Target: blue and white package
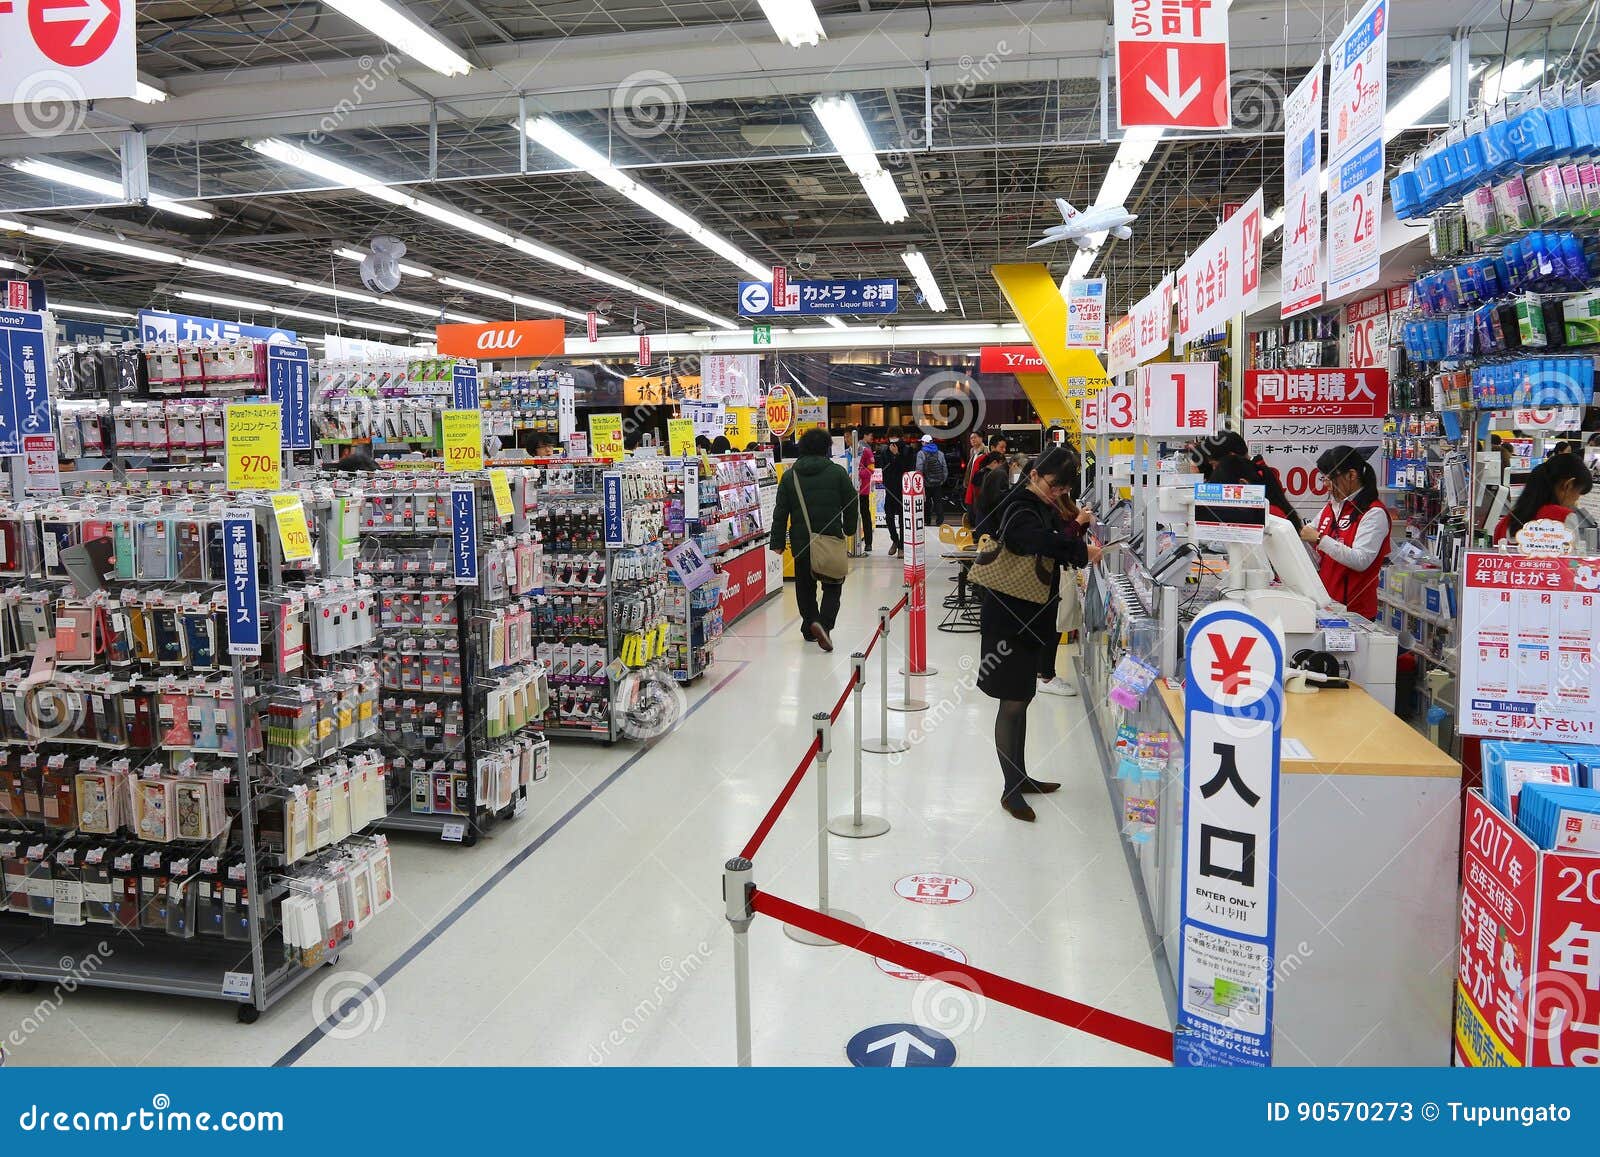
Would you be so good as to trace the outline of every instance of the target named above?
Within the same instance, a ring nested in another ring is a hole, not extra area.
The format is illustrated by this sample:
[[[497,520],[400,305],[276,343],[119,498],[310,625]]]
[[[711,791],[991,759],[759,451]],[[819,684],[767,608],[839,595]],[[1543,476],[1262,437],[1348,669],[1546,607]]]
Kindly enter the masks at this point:
[[[1501,814],[1512,820],[1516,819],[1519,795],[1526,783],[1545,783],[1568,787],[1577,787],[1577,770],[1575,762],[1559,748],[1548,744],[1498,740],[1492,740],[1481,744],[1484,792],[1487,799]]]
[[[1594,850],[1580,846],[1582,835],[1592,824],[1584,822],[1585,817],[1600,817],[1600,791],[1582,787],[1568,787],[1528,781],[1523,787],[1518,802],[1516,826],[1541,849],[1576,848],[1580,850]]]

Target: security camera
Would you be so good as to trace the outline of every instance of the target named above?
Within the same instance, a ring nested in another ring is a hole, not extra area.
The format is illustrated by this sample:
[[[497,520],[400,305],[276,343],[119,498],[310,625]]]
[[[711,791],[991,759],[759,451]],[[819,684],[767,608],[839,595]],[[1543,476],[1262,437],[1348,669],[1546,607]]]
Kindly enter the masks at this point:
[[[802,270],[807,270],[813,267],[816,263],[817,258],[815,254],[810,252],[801,252],[795,255],[795,265]]]
[[[647,327],[646,323],[640,320],[635,320],[632,325],[632,332],[636,335],[642,335],[647,331]]]

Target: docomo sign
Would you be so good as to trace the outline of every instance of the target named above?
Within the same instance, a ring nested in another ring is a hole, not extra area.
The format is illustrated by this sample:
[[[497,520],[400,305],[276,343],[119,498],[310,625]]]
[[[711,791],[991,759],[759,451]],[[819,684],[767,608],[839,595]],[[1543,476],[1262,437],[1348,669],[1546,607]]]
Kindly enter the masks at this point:
[[[0,102],[32,106],[36,110],[51,104],[64,105],[72,101],[133,97],[137,88],[134,4],[113,0],[14,0],[0,4],[0,40],[6,51],[5,81],[0,83]]]
[[[564,323],[559,320],[542,319],[538,320],[494,322],[480,325],[470,324],[449,324],[436,327],[437,351],[442,356],[466,357],[539,358],[565,354]]]
[[[980,346],[979,372],[984,373],[1048,373],[1045,361],[1035,346]]]

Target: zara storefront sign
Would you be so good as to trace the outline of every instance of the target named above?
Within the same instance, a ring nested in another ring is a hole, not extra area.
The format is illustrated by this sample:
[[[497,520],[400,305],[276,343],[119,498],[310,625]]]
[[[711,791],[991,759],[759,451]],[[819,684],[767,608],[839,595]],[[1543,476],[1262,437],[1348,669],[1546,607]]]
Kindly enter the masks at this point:
[[[1179,1010],[1173,1064],[1183,1067],[1235,1066],[1264,1067],[1272,1062],[1277,823],[1283,713],[1283,651],[1272,630],[1242,605],[1225,601],[1208,606],[1195,620],[1187,634],[1185,668],[1185,748],[1181,947],[1178,982]]]

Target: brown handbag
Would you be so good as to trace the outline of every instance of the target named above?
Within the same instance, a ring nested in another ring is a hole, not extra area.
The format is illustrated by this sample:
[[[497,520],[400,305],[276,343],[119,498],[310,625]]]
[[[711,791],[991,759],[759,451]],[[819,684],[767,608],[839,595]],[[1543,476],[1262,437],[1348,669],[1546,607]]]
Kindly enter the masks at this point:
[[[822,580],[835,583],[844,583],[849,571],[849,564],[845,538],[836,536],[816,533],[812,526],[799,478],[795,475],[794,486],[798,503],[806,528],[808,543],[807,555],[812,574]]]
[[[1020,555],[1005,546],[1003,540],[1005,526],[1003,521],[999,538],[984,533],[977,544],[976,559],[969,571],[969,581],[997,593],[1040,605],[1048,603],[1052,597],[1055,562],[1036,556]],[[1007,513],[1007,519],[1016,512],[1014,508]]]

